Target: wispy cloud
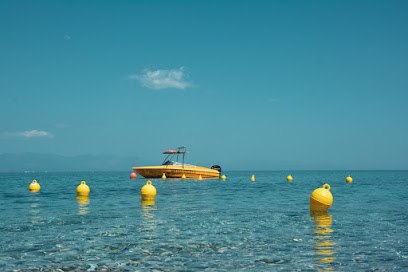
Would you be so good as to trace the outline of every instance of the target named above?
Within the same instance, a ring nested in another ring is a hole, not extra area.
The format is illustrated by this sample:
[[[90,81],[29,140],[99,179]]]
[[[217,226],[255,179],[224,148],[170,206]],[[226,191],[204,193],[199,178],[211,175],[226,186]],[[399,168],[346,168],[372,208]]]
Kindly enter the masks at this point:
[[[65,35],[64,38],[66,40],[71,40],[71,36],[69,35]]]
[[[8,138],[18,137],[27,138],[41,138],[39,137],[48,138],[54,138],[54,135],[48,132],[44,131],[35,130],[31,130],[29,131],[15,132],[11,133],[9,132],[3,133],[3,137],[4,136]]]
[[[161,89],[171,88],[180,89],[185,89],[194,86],[193,83],[186,80],[186,76],[184,72],[184,67],[181,67],[177,69],[161,70],[156,70],[152,71],[148,69],[144,70],[142,74],[134,75],[130,75],[128,79],[135,79],[139,81],[141,85],[147,88],[156,90]]]
[[[34,130],[30,130],[32,131],[28,131],[18,132],[17,135],[28,138],[39,137],[44,137],[53,138],[54,136],[54,135],[48,132],[44,131]]]
[[[56,122],[55,127],[60,128],[67,128],[71,126],[70,124],[62,123],[57,123]]]

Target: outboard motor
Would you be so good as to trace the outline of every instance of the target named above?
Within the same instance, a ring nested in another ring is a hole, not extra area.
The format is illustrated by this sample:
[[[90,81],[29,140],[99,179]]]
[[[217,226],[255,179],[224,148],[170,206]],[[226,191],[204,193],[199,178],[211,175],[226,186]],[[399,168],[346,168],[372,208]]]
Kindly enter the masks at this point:
[[[221,167],[218,165],[214,165],[210,168],[218,171],[221,173]]]

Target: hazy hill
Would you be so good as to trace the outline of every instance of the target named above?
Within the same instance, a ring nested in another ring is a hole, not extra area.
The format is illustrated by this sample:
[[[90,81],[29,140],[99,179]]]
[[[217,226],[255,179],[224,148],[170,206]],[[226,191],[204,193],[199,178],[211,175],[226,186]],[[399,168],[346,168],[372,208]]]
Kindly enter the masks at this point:
[[[136,156],[132,157],[121,157],[110,155],[89,155],[69,156],[65,156],[54,154],[28,153],[22,153],[20,154],[0,154],[0,172],[40,171],[122,171],[131,170],[131,167],[136,166],[141,163],[140,159]]]

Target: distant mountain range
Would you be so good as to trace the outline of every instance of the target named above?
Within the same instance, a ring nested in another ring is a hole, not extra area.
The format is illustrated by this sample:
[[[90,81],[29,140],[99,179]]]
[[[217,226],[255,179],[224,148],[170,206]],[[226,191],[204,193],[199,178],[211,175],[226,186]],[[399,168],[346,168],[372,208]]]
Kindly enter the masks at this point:
[[[9,154],[0,154],[0,172],[12,172],[35,171],[65,172],[76,171],[122,171],[131,170],[131,167],[136,166],[142,162],[137,156],[131,157],[120,157],[112,155],[89,155],[65,156],[54,154],[30,153],[13,154],[7,153]]]

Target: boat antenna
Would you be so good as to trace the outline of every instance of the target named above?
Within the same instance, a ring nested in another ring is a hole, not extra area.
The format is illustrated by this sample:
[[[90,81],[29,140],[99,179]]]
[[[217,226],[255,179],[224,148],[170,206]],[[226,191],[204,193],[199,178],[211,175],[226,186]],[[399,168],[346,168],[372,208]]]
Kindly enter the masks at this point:
[[[182,164],[184,169],[184,161],[185,153],[186,149],[185,151],[186,147],[184,147],[183,159],[183,163]]]
[[[186,146],[182,146],[182,147],[177,148],[177,162],[178,160],[178,155],[181,154],[182,154],[182,165],[184,169],[184,162],[186,150]]]

